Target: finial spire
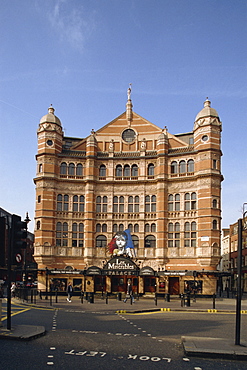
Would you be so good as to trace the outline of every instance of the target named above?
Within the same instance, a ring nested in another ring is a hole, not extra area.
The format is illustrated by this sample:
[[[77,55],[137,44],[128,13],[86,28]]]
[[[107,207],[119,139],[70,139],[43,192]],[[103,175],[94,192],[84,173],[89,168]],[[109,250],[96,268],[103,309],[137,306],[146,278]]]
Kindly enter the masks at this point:
[[[129,82],[129,87],[127,91],[128,100],[131,100],[131,88],[132,84],[130,83]]]
[[[128,100],[126,106],[126,116],[129,126],[130,126],[132,119],[132,107],[133,107],[131,99],[131,88],[132,84],[130,82],[129,87],[127,91]]]
[[[48,113],[55,115],[54,114],[55,110],[52,105],[52,103],[48,109]]]

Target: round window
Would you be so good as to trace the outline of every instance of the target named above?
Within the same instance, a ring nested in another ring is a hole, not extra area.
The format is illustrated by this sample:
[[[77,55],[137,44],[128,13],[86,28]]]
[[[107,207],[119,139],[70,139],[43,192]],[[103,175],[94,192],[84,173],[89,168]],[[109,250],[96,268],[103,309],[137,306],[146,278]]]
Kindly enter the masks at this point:
[[[203,135],[202,137],[202,141],[204,141],[204,142],[208,140],[208,136],[207,135]]]
[[[122,138],[125,142],[130,143],[134,141],[136,137],[136,134],[134,130],[130,129],[125,129],[127,130],[124,130],[122,134]]]
[[[53,145],[53,141],[51,140],[47,140],[47,144],[48,146],[52,146]]]

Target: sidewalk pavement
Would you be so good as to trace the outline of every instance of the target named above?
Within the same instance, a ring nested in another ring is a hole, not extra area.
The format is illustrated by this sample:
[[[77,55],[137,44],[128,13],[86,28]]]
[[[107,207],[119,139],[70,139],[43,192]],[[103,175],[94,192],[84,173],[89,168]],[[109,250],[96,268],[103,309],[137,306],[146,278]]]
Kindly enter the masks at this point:
[[[225,313],[232,314],[236,313],[236,300],[228,298],[217,298],[215,302],[215,308],[213,308],[213,303],[212,299],[204,299],[197,298],[195,302],[191,298],[190,306],[181,306],[181,300],[177,298],[172,297],[169,303],[160,298],[156,302],[153,298],[141,298],[131,305],[129,300],[125,303],[114,298],[102,299],[97,295],[91,304],[84,299],[82,302],[79,296],[74,296],[71,303],[67,301],[65,296],[59,296],[57,303],[55,300],[37,298],[36,303],[25,303],[17,299],[13,299],[13,303],[27,305],[31,307],[39,307],[54,310],[60,309],[69,310],[78,310],[90,312],[118,314],[134,314],[158,312],[203,312],[213,314],[221,314]],[[241,345],[235,345],[233,341],[226,338],[219,338],[183,336],[181,338],[185,354],[191,356],[217,358],[226,358],[236,360],[247,360],[247,342],[241,340]],[[0,327],[0,338],[9,339],[30,340],[45,334],[45,328],[41,326],[25,326],[19,325],[12,327],[10,331],[3,327]],[[247,314],[247,300],[243,298],[241,308],[242,315]]]

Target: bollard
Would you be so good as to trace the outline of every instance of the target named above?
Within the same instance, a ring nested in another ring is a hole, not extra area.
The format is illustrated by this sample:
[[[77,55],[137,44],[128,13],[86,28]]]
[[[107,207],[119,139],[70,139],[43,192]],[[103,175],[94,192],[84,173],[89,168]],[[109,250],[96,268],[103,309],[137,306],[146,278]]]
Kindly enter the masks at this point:
[[[108,292],[106,292],[106,304],[108,304]]]
[[[90,292],[88,298],[88,303],[94,303],[94,293],[92,292]]]
[[[81,302],[83,305],[83,302],[84,292],[81,292]]]
[[[33,290],[31,288],[31,305],[33,302]]]
[[[155,299],[154,297],[155,305],[156,307],[157,305],[157,294],[155,292]]]
[[[185,306],[184,305],[184,295],[182,294],[180,295],[181,301],[181,307]]]
[[[216,295],[214,292],[213,297],[213,309],[215,309],[216,303]]]
[[[190,295],[191,294],[187,293],[184,298],[184,306],[186,307],[190,307]]]
[[[122,294],[123,293],[119,292],[117,294],[117,300],[120,301],[122,300]]]
[[[58,303],[58,292],[56,288],[55,295],[55,302]]]
[[[170,302],[170,294],[168,293],[166,294],[165,295],[165,300],[166,302]]]
[[[52,306],[52,291],[50,291],[50,306]]]

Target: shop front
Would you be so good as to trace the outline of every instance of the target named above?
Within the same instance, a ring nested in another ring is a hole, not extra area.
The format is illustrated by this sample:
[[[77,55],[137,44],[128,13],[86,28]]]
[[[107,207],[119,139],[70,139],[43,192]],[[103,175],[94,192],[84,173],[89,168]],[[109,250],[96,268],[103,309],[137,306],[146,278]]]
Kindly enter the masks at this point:
[[[105,293],[113,294],[126,292],[128,283],[131,284],[133,293],[141,295],[158,293],[163,294],[177,295],[185,293],[208,295],[216,293],[217,289],[217,273],[210,271],[197,272],[195,271],[170,271],[164,270],[160,271],[156,271],[148,265],[141,268],[130,258],[122,256],[116,256],[108,260],[102,268],[95,266],[91,266],[84,270],[78,270],[68,269],[66,270],[46,269],[39,271],[39,289],[49,291],[66,292],[69,281],[72,285],[75,292],[87,292],[104,294]]]

